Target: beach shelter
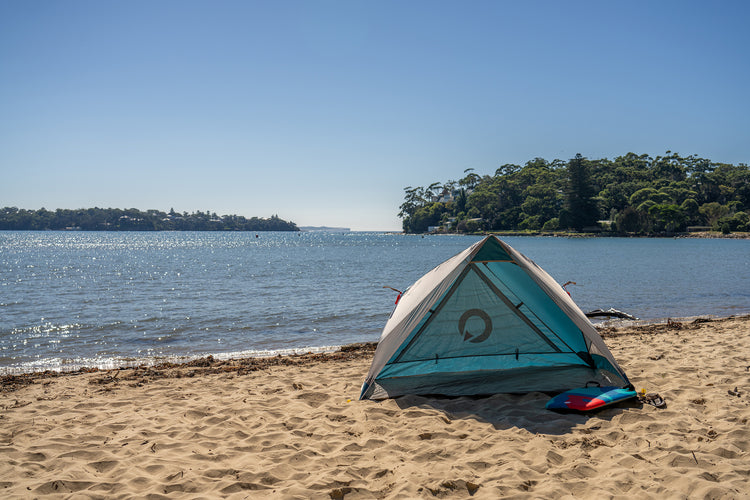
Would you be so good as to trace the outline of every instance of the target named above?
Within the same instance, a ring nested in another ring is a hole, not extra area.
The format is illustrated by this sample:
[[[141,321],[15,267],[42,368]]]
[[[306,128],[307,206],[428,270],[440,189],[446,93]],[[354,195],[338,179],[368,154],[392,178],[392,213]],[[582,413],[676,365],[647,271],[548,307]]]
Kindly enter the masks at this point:
[[[556,392],[597,384],[604,386],[631,387],[630,382],[589,320],[557,282],[535,263],[494,236],[488,236],[430,271],[411,286],[399,300],[382,332],[371,367],[363,385],[360,399],[383,399],[406,394],[457,395],[474,395],[499,393]]]

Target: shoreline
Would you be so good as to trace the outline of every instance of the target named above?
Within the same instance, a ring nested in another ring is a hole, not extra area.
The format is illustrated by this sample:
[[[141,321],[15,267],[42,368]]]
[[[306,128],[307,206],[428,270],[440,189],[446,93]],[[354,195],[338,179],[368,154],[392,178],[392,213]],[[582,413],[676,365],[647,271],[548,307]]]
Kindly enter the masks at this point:
[[[85,361],[75,362],[71,360],[64,360],[56,365],[47,367],[38,365],[29,367],[16,365],[10,366],[0,366],[0,377],[8,375],[19,375],[50,372],[67,373],[82,371],[102,371],[142,367],[150,367],[158,365],[175,365],[186,364],[210,357],[219,360],[269,358],[279,356],[291,356],[305,354],[313,354],[334,352],[344,347],[340,345],[275,349],[265,350],[250,350],[227,352],[219,352],[189,355],[165,355],[155,356],[111,358],[103,362],[89,364]],[[26,361],[25,365],[32,365]]]
[[[159,370],[207,366],[224,367],[242,367],[252,371],[264,366],[294,365],[299,363],[322,361],[327,355],[339,360],[345,352],[349,357],[359,353],[371,353],[376,349],[378,341],[351,344],[258,351],[258,355],[235,355],[238,353],[215,353],[207,355],[183,356],[170,356],[122,359],[121,363],[113,362],[111,366],[83,366],[70,363],[67,369],[33,369],[26,371],[17,367],[0,367],[0,392],[6,380],[42,378],[100,372],[108,372],[128,370]],[[745,314],[722,317],[705,315],[676,318],[661,318],[644,320],[640,319],[632,320],[613,318],[592,322],[604,339],[614,331],[629,329],[639,330],[643,329],[652,330],[669,324],[681,323],[686,324],[719,321],[737,318],[750,318],[750,314]]]
[[[235,373],[239,375],[246,375],[252,372],[277,367],[299,366],[311,364],[354,360],[370,357],[377,347],[377,342],[364,342],[341,346],[334,351],[270,356],[264,357],[250,357],[218,359],[211,355],[184,362],[164,362],[112,368],[83,367],[69,371],[58,371],[48,370],[25,373],[0,375],[0,393],[11,392],[42,380],[93,374],[104,374],[103,383],[109,383],[118,380],[138,379],[144,377],[153,378],[180,378],[201,375],[225,373]],[[131,372],[121,376],[122,372]]]
[[[523,236],[546,237],[575,238],[632,238],[657,239],[750,239],[750,232],[737,232],[724,234],[719,231],[685,232],[669,234],[650,234],[646,235],[626,234],[612,234],[604,232],[594,233],[577,233],[537,231],[523,232],[484,231],[480,233],[465,233],[468,235],[483,236],[492,234],[501,237]],[[423,233],[432,235],[451,234],[461,234],[459,233]]]

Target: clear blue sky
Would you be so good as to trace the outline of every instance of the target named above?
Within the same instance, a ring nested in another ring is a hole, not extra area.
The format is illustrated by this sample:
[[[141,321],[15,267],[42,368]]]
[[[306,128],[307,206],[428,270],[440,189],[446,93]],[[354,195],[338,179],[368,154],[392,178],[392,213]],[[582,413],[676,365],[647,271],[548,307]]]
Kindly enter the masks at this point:
[[[568,159],[578,153],[590,158],[613,158],[631,151],[656,156],[668,150],[734,164],[750,162],[750,1],[369,1],[166,1],[1,0],[0,5],[0,205],[31,209],[106,207],[212,212],[265,217],[275,214],[301,225],[345,226],[357,230],[399,230],[398,208],[403,199],[403,188],[460,178],[467,167],[486,175],[505,163],[523,164],[535,157]]]

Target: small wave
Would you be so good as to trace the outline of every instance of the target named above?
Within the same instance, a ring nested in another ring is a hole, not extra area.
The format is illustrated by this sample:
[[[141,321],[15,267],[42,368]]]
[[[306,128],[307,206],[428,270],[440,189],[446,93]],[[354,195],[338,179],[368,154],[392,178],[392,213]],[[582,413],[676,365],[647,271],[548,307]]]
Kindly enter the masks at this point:
[[[25,362],[9,366],[0,367],[0,375],[13,375],[49,371],[64,373],[87,369],[94,369],[105,370],[146,366],[154,366],[164,363],[173,363],[178,364],[185,363],[209,356],[222,361],[241,358],[258,358],[335,352],[340,349],[342,345],[261,350],[247,350],[219,353],[209,353],[178,356],[180,355],[139,357],[99,357],[70,359],[56,358],[49,358]]]

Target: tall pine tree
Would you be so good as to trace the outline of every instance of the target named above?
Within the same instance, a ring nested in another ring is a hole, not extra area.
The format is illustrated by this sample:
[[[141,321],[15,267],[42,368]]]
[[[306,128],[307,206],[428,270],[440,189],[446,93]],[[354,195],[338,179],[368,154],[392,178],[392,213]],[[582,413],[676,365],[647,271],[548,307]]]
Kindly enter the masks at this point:
[[[596,192],[592,183],[587,160],[579,154],[568,162],[565,207],[560,216],[560,226],[570,228],[580,231],[587,227],[596,226],[599,215],[595,198]]]

